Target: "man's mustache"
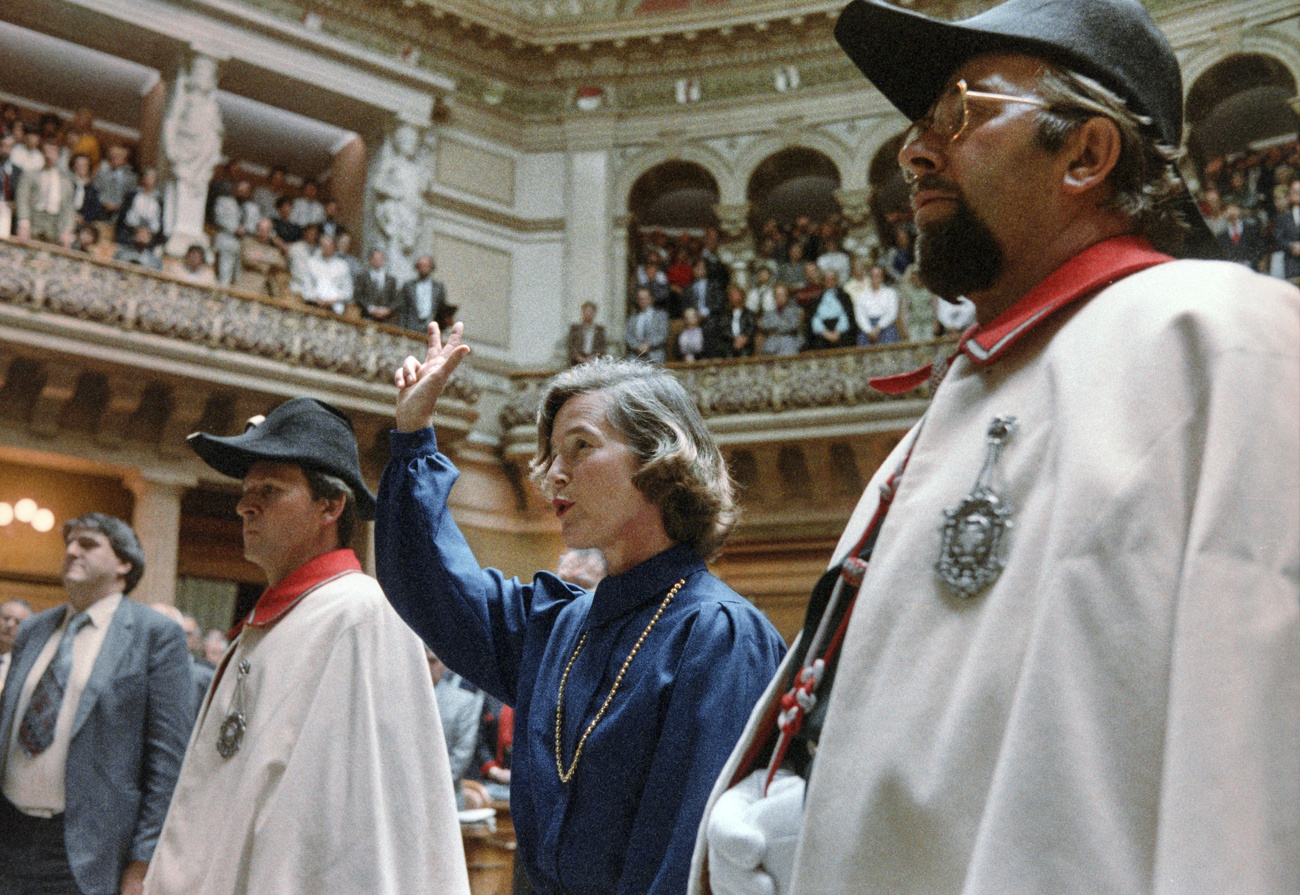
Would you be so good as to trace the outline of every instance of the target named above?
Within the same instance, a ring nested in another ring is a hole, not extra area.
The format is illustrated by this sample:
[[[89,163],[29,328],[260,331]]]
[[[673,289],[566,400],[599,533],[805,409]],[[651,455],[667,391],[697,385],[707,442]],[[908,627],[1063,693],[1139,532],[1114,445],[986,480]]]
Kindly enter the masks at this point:
[[[953,181],[944,178],[936,174],[923,174],[913,181],[910,188],[913,199],[917,193],[924,190],[932,190],[949,193],[959,197],[963,196],[959,186]]]

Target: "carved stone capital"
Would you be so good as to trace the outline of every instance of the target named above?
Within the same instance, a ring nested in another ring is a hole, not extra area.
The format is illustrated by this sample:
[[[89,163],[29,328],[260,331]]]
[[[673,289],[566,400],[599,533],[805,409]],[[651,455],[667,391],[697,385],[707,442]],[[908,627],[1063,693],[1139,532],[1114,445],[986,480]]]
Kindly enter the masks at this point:
[[[846,223],[851,227],[861,225],[867,222],[870,216],[870,190],[864,189],[854,190],[838,189],[833,192],[835,197],[839,203]]]
[[[727,240],[740,240],[748,233],[748,218],[750,211],[750,203],[737,203],[735,204],[715,204],[713,208],[718,217],[720,231]]]

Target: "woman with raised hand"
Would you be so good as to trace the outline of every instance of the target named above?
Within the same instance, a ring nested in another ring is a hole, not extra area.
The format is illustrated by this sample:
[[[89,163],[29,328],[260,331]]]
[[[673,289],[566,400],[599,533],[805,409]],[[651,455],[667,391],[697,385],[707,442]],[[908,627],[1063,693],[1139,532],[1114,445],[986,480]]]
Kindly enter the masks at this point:
[[[399,391],[391,460],[382,480],[376,526],[377,577],[398,612],[451,669],[516,709],[511,805],[520,859],[538,893],[684,893],[699,821],[711,787],[786,648],[774,628],[753,606],[708,572],[705,563],[723,544],[735,516],[731,485],[723,459],[691,398],[670,373],[631,362],[596,360],[561,373],[547,386],[540,409],[533,477],[551,501],[567,547],[601,549],[610,572],[593,593],[539,571],[528,584],[481,567],[448,512],[447,499],[458,472],[438,449],[430,420],[450,374],[469,352],[457,322],[444,343],[433,324],[424,361],[409,357],[394,376]]]

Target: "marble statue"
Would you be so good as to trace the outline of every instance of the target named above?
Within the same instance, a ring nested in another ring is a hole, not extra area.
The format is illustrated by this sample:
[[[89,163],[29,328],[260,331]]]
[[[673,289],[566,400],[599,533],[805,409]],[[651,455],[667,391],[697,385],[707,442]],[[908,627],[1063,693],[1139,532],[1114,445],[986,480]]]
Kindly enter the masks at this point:
[[[170,237],[167,247],[169,255],[181,256],[191,244],[207,245],[203,227],[207,193],[213,170],[220,159],[224,129],[216,97],[217,81],[217,63],[213,58],[200,55],[193,59],[188,70],[182,69],[178,72],[173,92],[162,126],[162,151],[167,164],[167,182],[165,191]]]

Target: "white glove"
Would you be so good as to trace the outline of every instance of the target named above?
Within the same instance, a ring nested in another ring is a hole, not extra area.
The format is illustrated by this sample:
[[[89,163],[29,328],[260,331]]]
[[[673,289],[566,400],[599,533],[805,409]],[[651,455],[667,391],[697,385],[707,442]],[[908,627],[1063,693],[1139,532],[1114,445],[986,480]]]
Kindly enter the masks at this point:
[[[710,887],[715,895],[781,895],[789,892],[796,847],[801,826],[805,780],[785,768],[778,771],[765,798],[762,793],[767,771],[760,768],[719,797],[710,814],[706,832]]]

